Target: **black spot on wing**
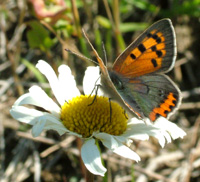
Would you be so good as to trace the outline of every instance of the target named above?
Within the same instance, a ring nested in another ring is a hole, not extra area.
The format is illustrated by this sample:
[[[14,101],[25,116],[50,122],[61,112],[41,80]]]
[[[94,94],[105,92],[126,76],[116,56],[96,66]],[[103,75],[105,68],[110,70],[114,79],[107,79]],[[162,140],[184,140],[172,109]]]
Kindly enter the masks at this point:
[[[169,112],[170,111],[166,110],[163,112],[167,115]]]
[[[156,40],[157,43],[161,43],[161,38],[157,36],[159,35],[155,34],[151,36],[153,37],[152,38],[155,40]]]
[[[151,37],[156,40],[158,38],[157,34],[155,34]]]
[[[131,52],[130,56],[132,59],[136,59],[136,56],[132,53]]]
[[[147,37],[149,38],[153,36],[152,35],[151,33],[147,33]]]
[[[156,46],[155,45],[151,47],[152,52],[153,51],[156,51]]]
[[[156,113],[156,119],[161,116],[160,115],[159,113]]]
[[[173,104],[177,105],[177,100],[173,100],[173,102],[172,100]]]
[[[155,59],[151,59],[151,61],[154,67],[155,67],[159,66],[157,65],[157,61]]]
[[[158,44],[161,43],[161,38],[159,36],[156,40],[156,41]]]
[[[163,55],[162,52],[163,51],[156,51],[157,56],[160,57]]]
[[[139,51],[142,53],[146,51],[146,49],[144,45],[142,44],[141,43],[138,47]]]

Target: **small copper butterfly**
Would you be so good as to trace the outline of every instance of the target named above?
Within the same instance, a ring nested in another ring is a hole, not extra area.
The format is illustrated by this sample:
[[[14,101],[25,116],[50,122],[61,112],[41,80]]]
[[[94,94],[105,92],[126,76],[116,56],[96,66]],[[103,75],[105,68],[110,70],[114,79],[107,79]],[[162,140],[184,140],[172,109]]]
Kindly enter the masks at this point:
[[[153,122],[161,116],[167,118],[177,109],[181,101],[180,91],[173,81],[163,73],[169,72],[174,67],[176,56],[176,41],[174,29],[170,19],[162,19],[151,26],[145,31],[120,54],[115,61],[112,68],[107,68],[85,34],[86,38],[91,46],[100,66],[101,74],[101,87],[110,98],[116,101],[130,113],[138,116],[139,118],[144,120],[148,118]]]

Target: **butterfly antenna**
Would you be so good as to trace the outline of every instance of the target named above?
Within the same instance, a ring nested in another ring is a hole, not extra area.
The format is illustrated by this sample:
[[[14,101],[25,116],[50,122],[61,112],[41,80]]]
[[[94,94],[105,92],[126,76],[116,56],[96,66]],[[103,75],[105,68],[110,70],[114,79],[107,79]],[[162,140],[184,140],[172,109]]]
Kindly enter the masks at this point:
[[[90,61],[96,64],[97,65],[99,65],[97,62],[87,57],[76,52],[69,49],[65,49],[66,51],[75,55],[81,58],[81,59]]]
[[[84,30],[83,28],[82,31],[85,37],[92,49],[98,61],[100,68],[101,66],[102,71],[106,72],[105,71],[105,69],[106,69],[103,61],[100,57],[97,52],[94,48],[89,39]]]
[[[104,43],[103,42],[102,40],[102,47],[104,55],[105,61],[105,62],[106,67],[108,62],[107,57]]]

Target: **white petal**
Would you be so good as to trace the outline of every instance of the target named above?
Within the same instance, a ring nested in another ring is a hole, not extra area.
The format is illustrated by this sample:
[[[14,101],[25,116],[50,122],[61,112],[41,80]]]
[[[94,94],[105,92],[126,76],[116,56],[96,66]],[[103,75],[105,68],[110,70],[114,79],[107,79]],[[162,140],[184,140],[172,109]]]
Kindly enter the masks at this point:
[[[70,131],[65,128],[65,127],[58,118],[51,114],[43,112],[38,111],[34,109],[30,109],[23,106],[13,106],[11,110],[10,111],[10,115],[11,113],[12,117],[21,122],[27,123],[28,124],[33,125],[33,128],[32,133],[34,137],[39,136],[42,131],[43,130],[47,130],[51,129],[56,131],[61,135],[67,132],[70,133],[71,133]]]
[[[128,142],[129,144],[130,140],[129,142],[130,139],[126,136],[121,135],[119,136],[114,136],[114,138],[118,141],[122,143],[127,143]],[[131,139],[131,141],[132,141],[132,140]]]
[[[34,125],[36,122],[35,118],[40,117],[44,115],[43,113],[34,109],[30,109],[23,106],[13,106],[11,110],[10,111],[10,115],[11,113],[12,117],[21,122],[28,123],[26,124]]]
[[[60,88],[62,88],[63,95],[65,100],[67,101],[72,99],[72,98],[80,95],[80,91],[78,89],[76,85],[76,82],[73,75],[72,76],[71,71],[69,67],[65,65],[61,65],[58,69],[59,75],[59,80]]]
[[[60,109],[60,107],[45,93],[40,87],[36,86],[32,86],[29,90],[30,93],[32,97],[35,102],[35,104],[33,104],[43,108],[48,111],[55,115],[55,116],[59,117]]]
[[[52,90],[57,100],[60,104],[61,105],[63,105],[65,102],[65,100],[62,94],[62,92],[59,83],[58,79],[54,71],[50,65],[46,62],[42,60],[39,60],[37,65],[36,66],[40,71],[40,72],[46,76],[47,80],[48,80]]]
[[[44,129],[45,130],[55,130],[57,133],[58,131],[58,133],[60,136],[64,134],[64,133],[68,133],[72,134],[72,133],[68,131],[70,130],[68,130],[64,127],[59,125],[53,124],[49,125],[51,124],[49,124],[45,126]]]
[[[138,121],[136,123],[134,119],[134,122],[130,121],[128,124],[128,126],[127,131],[122,135],[133,139],[136,139],[145,140],[149,139],[149,136],[155,136],[153,135],[160,132],[160,130],[159,129],[151,125],[147,125],[142,122]]]
[[[32,131],[32,135],[35,137],[39,136],[43,130],[54,130],[56,131],[61,135],[69,131],[65,128],[65,126],[61,123],[62,122],[53,116],[53,115],[46,113],[44,115],[38,118],[37,117],[37,121],[35,125],[33,126]]]
[[[141,141],[148,140],[149,139],[149,135],[146,133],[135,133],[130,130],[128,131],[127,131],[122,135],[132,139],[143,140]]]
[[[100,74],[99,74],[100,72],[99,67],[90,66],[89,68],[88,66],[86,72],[85,70],[85,75],[83,79],[83,88],[85,95],[89,95],[92,93],[92,96],[93,95],[95,94],[95,90],[93,93],[92,92],[94,88],[96,86],[94,85],[99,85],[100,83]],[[102,93],[101,89],[98,89],[97,95],[103,95],[103,91]]]
[[[95,146],[95,141],[94,139],[90,139],[84,143],[81,149],[81,153],[82,159],[87,169],[92,173],[96,175],[104,176],[105,172],[107,171],[105,167],[102,164],[101,160],[100,153],[96,145]]]
[[[115,153],[123,157],[127,158],[137,161],[141,160],[140,159],[140,157],[133,151],[129,148],[125,146],[119,141],[117,140],[118,138],[118,136],[114,136],[104,133],[98,133],[100,134],[96,134],[95,137],[99,139],[103,144],[105,146],[111,150]]]
[[[36,137],[40,135],[43,130],[46,123],[46,119],[44,117],[40,117],[39,119],[38,117],[38,120],[35,125],[34,125],[32,129],[32,133],[33,137]]]
[[[152,137],[153,136],[158,139],[158,141],[162,148],[164,147],[166,142],[166,138],[164,136],[162,132],[157,132],[153,133]]]
[[[142,140],[146,140],[149,139],[149,135],[152,133],[151,129],[152,131],[152,126],[150,126],[148,127],[147,125],[143,124],[135,124],[131,126],[129,125],[130,126],[126,129],[128,130],[122,135],[127,137],[129,138]]]
[[[118,146],[118,148],[114,149],[113,152],[123,157],[133,160],[137,161],[136,162],[140,161],[140,158],[138,154],[133,151],[129,148],[124,145],[120,144],[122,145]]]
[[[45,116],[45,118],[47,122],[45,124],[44,129],[47,130],[51,130],[51,129],[56,131],[61,135],[67,132],[70,133],[71,133],[62,123],[61,121],[54,117],[54,116],[47,113]]]
[[[187,134],[180,128],[175,124],[162,117],[161,117],[155,122],[154,126],[159,128],[170,133],[170,134],[173,139],[182,138]]]
[[[146,126],[146,122],[145,122],[142,120],[135,117],[131,118],[128,122],[128,125],[141,124],[145,124]],[[150,123],[150,120],[149,121]]]
[[[161,130],[161,132],[160,132],[163,137],[164,137],[167,142],[167,143],[171,143],[172,140],[170,134],[166,131],[165,130]],[[164,147],[165,143],[163,146],[161,145],[162,147]],[[160,142],[159,140],[160,145],[161,143]],[[160,137],[159,136],[159,138],[160,138]]]
[[[16,101],[13,106],[18,106],[22,105],[27,104],[38,106],[43,108],[48,111],[49,111],[55,115],[55,116],[59,117],[60,108],[59,107],[53,100],[49,97],[48,96],[40,87],[36,86],[33,86],[29,89],[30,93],[27,93],[19,97]]]
[[[114,137],[114,136],[111,135],[106,133],[99,133],[94,135],[97,139],[101,140],[102,144],[103,142],[103,145],[112,150],[116,149],[120,144]]]
[[[158,139],[158,141],[163,148],[166,142],[165,138],[166,140],[167,138],[167,142],[170,142],[170,138],[167,132],[162,131],[162,130],[154,125],[149,123],[149,125],[145,124],[143,123],[145,122],[136,119],[132,119],[128,124],[128,130],[122,135],[129,138],[143,140],[145,140],[149,138],[149,136],[152,136]]]
[[[14,106],[18,106],[26,104],[37,105],[37,103],[33,98],[30,93],[25,93],[27,94],[24,94],[17,99],[13,105]]]

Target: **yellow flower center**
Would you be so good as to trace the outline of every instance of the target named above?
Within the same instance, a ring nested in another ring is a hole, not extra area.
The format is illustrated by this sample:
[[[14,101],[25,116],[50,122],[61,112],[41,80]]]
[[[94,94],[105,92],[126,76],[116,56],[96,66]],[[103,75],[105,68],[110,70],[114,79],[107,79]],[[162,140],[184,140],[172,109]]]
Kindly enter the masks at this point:
[[[61,120],[65,127],[69,130],[76,133],[81,134],[83,138],[87,138],[91,136],[94,132],[104,132],[113,135],[119,135],[123,134],[124,131],[126,131],[127,125],[127,116],[124,111],[120,105],[114,102],[109,102],[108,98],[103,97],[101,96],[97,96],[94,98],[95,96],[86,96],[82,95],[74,98],[70,101],[65,103],[62,107],[61,112]]]

